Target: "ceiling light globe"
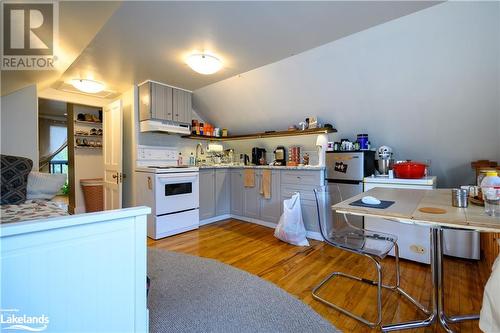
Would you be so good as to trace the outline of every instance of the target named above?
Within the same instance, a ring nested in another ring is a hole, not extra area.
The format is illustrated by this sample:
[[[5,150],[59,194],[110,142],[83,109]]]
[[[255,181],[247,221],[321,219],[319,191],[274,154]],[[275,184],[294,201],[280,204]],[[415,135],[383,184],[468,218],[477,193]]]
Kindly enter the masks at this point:
[[[187,59],[187,63],[191,69],[198,73],[206,75],[214,74],[222,68],[222,64],[221,60],[214,56],[206,54],[191,54]]]
[[[98,93],[104,90],[105,86],[101,83],[97,81],[86,79],[72,79],[70,82],[75,88],[83,92],[88,93]]]

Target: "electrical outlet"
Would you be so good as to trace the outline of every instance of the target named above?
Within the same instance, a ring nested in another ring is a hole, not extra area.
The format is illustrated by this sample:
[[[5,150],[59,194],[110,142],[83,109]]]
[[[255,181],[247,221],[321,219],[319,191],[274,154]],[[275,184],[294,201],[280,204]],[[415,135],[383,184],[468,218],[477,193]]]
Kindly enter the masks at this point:
[[[411,245],[410,248],[411,251],[419,254],[424,254],[425,252],[425,248],[419,245]]]

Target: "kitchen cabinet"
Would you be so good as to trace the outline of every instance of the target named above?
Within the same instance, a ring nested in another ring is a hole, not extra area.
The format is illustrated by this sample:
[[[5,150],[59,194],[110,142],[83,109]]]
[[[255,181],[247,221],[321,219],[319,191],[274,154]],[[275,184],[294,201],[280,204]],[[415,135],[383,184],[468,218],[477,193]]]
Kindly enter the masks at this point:
[[[139,86],[139,107],[140,121],[153,119],[158,120],[162,120],[173,121],[183,123],[191,123],[192,103],[192,96],[191,92],[175,88],[165,85],[149,81],[147,81]]]
[[[241,169],[230,170],[231,176],[231,214],[236,215],[243,216],[243,170]]]
[[[282,201],[291,198],[296,192],[300,193],[302,215],[305,227],[307,231],[319,232],[319,225],[316,201],[314,193],[314,189],[324,185],[324,170],[283,170],[281,176],[281,197]]]
[[[230,171],[231,178],[230,185],[231,189],[230,198],[230,210],[231,214],[236,215],[243,216],[243,204],[244,200],[243,195],[243,169],[235,169]]]
[[[278,170],[272,170],[271,175],[271,199],[265,199],[262,195],[260,201],[260,218],[265,221],[276,223],[278,223],[280,217],[282,213],[282,204],[280,192],[280,180],[281,172]]]
[[[205,170],[200,170],[199,175],[199,192],[200,198],[199,203],[200,207],[199,212],[200,220],[202,220],[214,217],[216,214],[215,187],[215,169],[207,169]]]
[[[271,169],[271,199],[265,199],[260,193],[263,169],[255,168],[255,187],[248,188],[244,186],[243,177],[244,168],[216,169],[200,169],[200,216],[201,220],[230,213],[235,216],[269,222],[277,224],[282,213],[282,201],[289,198],[296,192],[301,192],[301,207],[305,226],[308,231],[319,231],[316,206],[313,189],[320,186],[324,180],[323,170],[287,170]],[[204,188],[214,186],[213,192]],[[207,174],[213,175],[213,183]],[[209,208],[203,206],[211,206]]]
[[[260,191],[260,181],[261,175],[260,170],[255,170],[255,187],[244,187],[243,190],[244,205],[243,206],[243,215],[246,217],[258,219],[260,215],[260,200],[261,196]]]
[[[273,170],[271,174],[271,199],[265,199],[260,193],[262,177],[262,170],[255,170],[255,187],[244,187],[243,180],[243,170],[239,169],[232,172],[231,183],[231,213],[235,215],[276,223],[281,215],[280,177],[280,170]]]
[[[215,212],[216,216],[222,215],[230,213],[230,192],[231,190],[230,185],[231,175],[228,169],[215,169]]]
[[[185,123],[191,123],[192,105],[192,96],[190,92],[178,89],[173,89],[173,120],[178,122]]]
[[[172,100],[173,96],[173,88],[166,86],[152,83],[151,88],[151,110],[153,119],[172,120],[172,114],[173,104]]]

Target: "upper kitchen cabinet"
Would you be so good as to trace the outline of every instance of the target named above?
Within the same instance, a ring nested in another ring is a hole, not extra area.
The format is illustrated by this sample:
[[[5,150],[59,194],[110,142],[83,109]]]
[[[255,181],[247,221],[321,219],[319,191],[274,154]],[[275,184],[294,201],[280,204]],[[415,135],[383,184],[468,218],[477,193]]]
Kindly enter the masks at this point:
[[[190,92],[178,89],[173,89],[173,120],[178,122],[185,123],[191,123],[192,103],[192,95]]]
[[[175,88],[162,84],[150,81],[147,81],[139,86],[139,103],[140,121],[153,119],[160,120],[165,120],[188,124],[191,122],[192,104],[190,92]]]

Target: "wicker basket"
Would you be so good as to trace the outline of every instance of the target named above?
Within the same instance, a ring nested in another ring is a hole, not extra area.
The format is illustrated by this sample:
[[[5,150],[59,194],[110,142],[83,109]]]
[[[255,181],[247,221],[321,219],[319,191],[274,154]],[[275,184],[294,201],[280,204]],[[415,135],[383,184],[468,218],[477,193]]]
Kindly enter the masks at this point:
[[[82,188],[84,196],[85,206],[86,212],[95,212],[104,210],[103,189],[103,178],[96,178],[94,179],[81,179],[80,184]]]

